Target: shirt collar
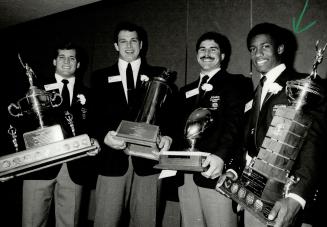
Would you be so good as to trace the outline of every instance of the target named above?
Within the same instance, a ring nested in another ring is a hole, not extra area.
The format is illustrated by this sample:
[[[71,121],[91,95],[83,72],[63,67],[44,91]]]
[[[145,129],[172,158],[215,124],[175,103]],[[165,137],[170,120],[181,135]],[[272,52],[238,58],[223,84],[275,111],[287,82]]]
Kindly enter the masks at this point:
[[[141,64],[141,58],[139,58],[131,62],[128,62],[120,58],[119,57],[118,64],[118,65],[125,69],[127,67],[128,63],[130,63],[133,70],[134,72],[134,70],[139,68]]]
[[[59,82],[60,84],[63,79],[67,79],[69,81],[69,85],[73,85],[75,82],[75,78],[76,80],[75,76],[74,76],[67,78],[64,77],[56,73],[55,74],[55,78],[58,84]]]
[[[279,65],[275,67],[266,73],[266,78],[265,85],[271,84],[275,82],[275,81],[279,76],[286,68],[285,64],[279,64]],[[261,79],[263,76],[264,75],[261,75]]]
[[[202,79],[205,75],[209,75],[207,76],[209,77],[208,82],[219,70],[220,72],[221,68],[217,68],[207,73],[205,73],[201,72],[200,75],[200,82]]]

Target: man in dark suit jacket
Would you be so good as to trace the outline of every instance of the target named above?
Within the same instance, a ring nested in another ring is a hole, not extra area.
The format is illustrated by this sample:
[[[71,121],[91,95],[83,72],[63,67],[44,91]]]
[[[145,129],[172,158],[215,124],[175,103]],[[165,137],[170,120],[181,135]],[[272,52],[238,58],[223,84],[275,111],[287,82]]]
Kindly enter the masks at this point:
[[[197,150],[210,153],[204,162],[202,166],[209,168],[202,173],[192,174],[184,173],[184,185],[179,187],[179,194],[182,216],[183,226],[237,226],[237,215],[233,213],[230,200],[221,195],[214,190],[217,178],[222,173],[225,163],[233,153],[241,137],[241,133],[243,126],[243,119],[244,107],[248,93],[252,92],[252,83],[250,79],[246,79],[243,75],[230,74],[225,70],[228,60],[230,52],[230,45],[228,39],[224,36],[215,32],[209,32],[202,35],[198,40],[196,45],[197,57],[201,70],[199,79],[187,85],[180,89],[180,96],[179,109],[183,116],[181,116],[180,137],[180,141],[183,141],[183,129],[190,114],[198,108],[207,108],[211,113],[213,120],[197,141],[196,146]],[[207,82],[201,82],[208,76]],[[182,148],[188,148],[187,143]]]
[[[287,81],[304,78],[304,74],[300,74],[288,69],[284,63],[283,57],[287,48],[287,44],[284,34],[284,30],[276,25],[268,23],[263,23],[255,26],[249,33],[247,39],[247,43],[253,64],[257,71],[261,74],[261,78],[266,78],[262,88],[261,101],[258,105],[252,105],[253,102],[249,102],[246,106],[245,110],[248,118],[245,134],[244,150],[246,150],[246,161],[248,165],[252,158],[258,155],[261,145],[265,137],[273,117],[274,111],[274,107],[282,105],[287,106],[289,103],[285,89]],[[268,217],[271,220],[276,220],[275,226],[288,226],[292,224],[297,214],[300,210],[305,208],[306,204],[313,196],[317,179],[320,162],[319,160],[325,148],[326,124],[323,113],[327,106],[324,104],[315,109],[311,109],[309,112],[312,117],[313,121],[292,170],[292,174],[300,178],[299,182],[293,185],[286,197],[276,202]],[[261,223],[253,216],[249,212],[245,211],[245,226],[266,226]],[[260,110],[259,115],[255,117],[255,106],[259,106]],[[237,157],[244,157],[241,153]],[[237,170],[233,163],[234,170]],[[235,178],[231,174],[230,178]]]
[[[91,168],[88,163],[88,158],[84,158],[47,168],[43,170],[27,175],[23,185],[23,226],[46,226],[52,201],[54,201],[55,219],[57,226],[77,226],[78,224],[82,190],[82,184],[86,183],[88,179],[87,175]],[[50,110],[44,114],[44,121],[46,125],[60,124],[64,137],[67,138],[77,135],[87,133],[88,125],[88,102],[89,97],[88,90],[83,84],[81,78],[75,77],[76,70],[80,67],[79,48],[70,42],[58,45],[53,61],[55,68],[55,74],[50,80],[41,82],[44,86],[44,89],[49,92],[60,92],[63,97],[64,84],[63,80],[69,81],[67,85],[68,91],[67,102],[65,106],[64,102],[58,107]],[[70,124],[67,117],[73,119]],[[67,110],[70,115],[66,116]]]
[[[158,179],[158,171],[152,168],[157,162],[153,160],[133,156],[129,156],[124,153],[127,144],[122,140],[115,137],[117,128],[122,120],[134,121],[140,109],[143,100],[142,95],[144,92],[144,83],[152,77],[157,76],[163,72],[164,68],[150,66],[140,57],[140,53],[143,43],[142,34],[139,26],[129,23],[122,23],[117,26],[114,35],[115,41],[114,46],[119,54],[119,58],[117,63],[110,67],[96,71],[92,77],[93,80],[92,85],[94,98],[92,104],[94,134],[102,146],[102,150],[99,155],[99,174],[96,189],[96,197],[95,226],[125,226],[129,224],[131,226],[156,226],[158,222],[158,211],[160,191],[160,182]],[[167,136],[161,136],[158,145],[160,149],[168,150],[170,146],[171,139]],[[129,93],[128,70],[132,71],[132,84],[135,88],[132,95]],[[164,124],[159,124],[163,134],[165,134]]]

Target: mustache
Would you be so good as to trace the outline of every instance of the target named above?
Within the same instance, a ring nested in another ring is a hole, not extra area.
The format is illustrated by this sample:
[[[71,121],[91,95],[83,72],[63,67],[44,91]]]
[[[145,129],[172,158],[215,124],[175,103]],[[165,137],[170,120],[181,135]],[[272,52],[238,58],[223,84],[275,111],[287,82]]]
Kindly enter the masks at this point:
[[[205,59],[214,60],[214,58],[209,56],[204,56],[200,58],[201,60]]]

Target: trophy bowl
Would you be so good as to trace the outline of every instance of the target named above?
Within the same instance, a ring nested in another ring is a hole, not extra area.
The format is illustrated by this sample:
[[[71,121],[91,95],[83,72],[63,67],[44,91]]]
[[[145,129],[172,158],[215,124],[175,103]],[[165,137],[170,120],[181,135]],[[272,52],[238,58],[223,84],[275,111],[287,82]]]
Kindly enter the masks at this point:
[[[323,89],[319,84],[309,77],[307,77],[307,78],[299,80],[297,80],[287,81],[286,86],[286,92],[289,98],[290,104],[296,108],[294,109],[300,109],[303,107],[308,105],[312,107],[314,106],[318,106],[320,104],[324,97],[324,93]]]

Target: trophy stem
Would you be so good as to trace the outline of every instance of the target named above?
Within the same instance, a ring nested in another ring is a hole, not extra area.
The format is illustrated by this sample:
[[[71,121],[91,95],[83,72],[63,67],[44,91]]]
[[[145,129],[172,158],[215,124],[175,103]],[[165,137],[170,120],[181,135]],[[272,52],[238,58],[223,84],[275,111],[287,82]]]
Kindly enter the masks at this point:
[[[190,151],[194,151],[195,149],[196,139],[190,139],[188,140],[190,144],[189,152]]]
[[[31,86],[30,90],[32,95],[29,97],[33,98],[31,99],[34,112],[36,115],[39,122],[40,128],[44,128],[43,116],[40,108],[40,104],[37,98],[37,96],[35,90],[36,87],[35,86]]]

